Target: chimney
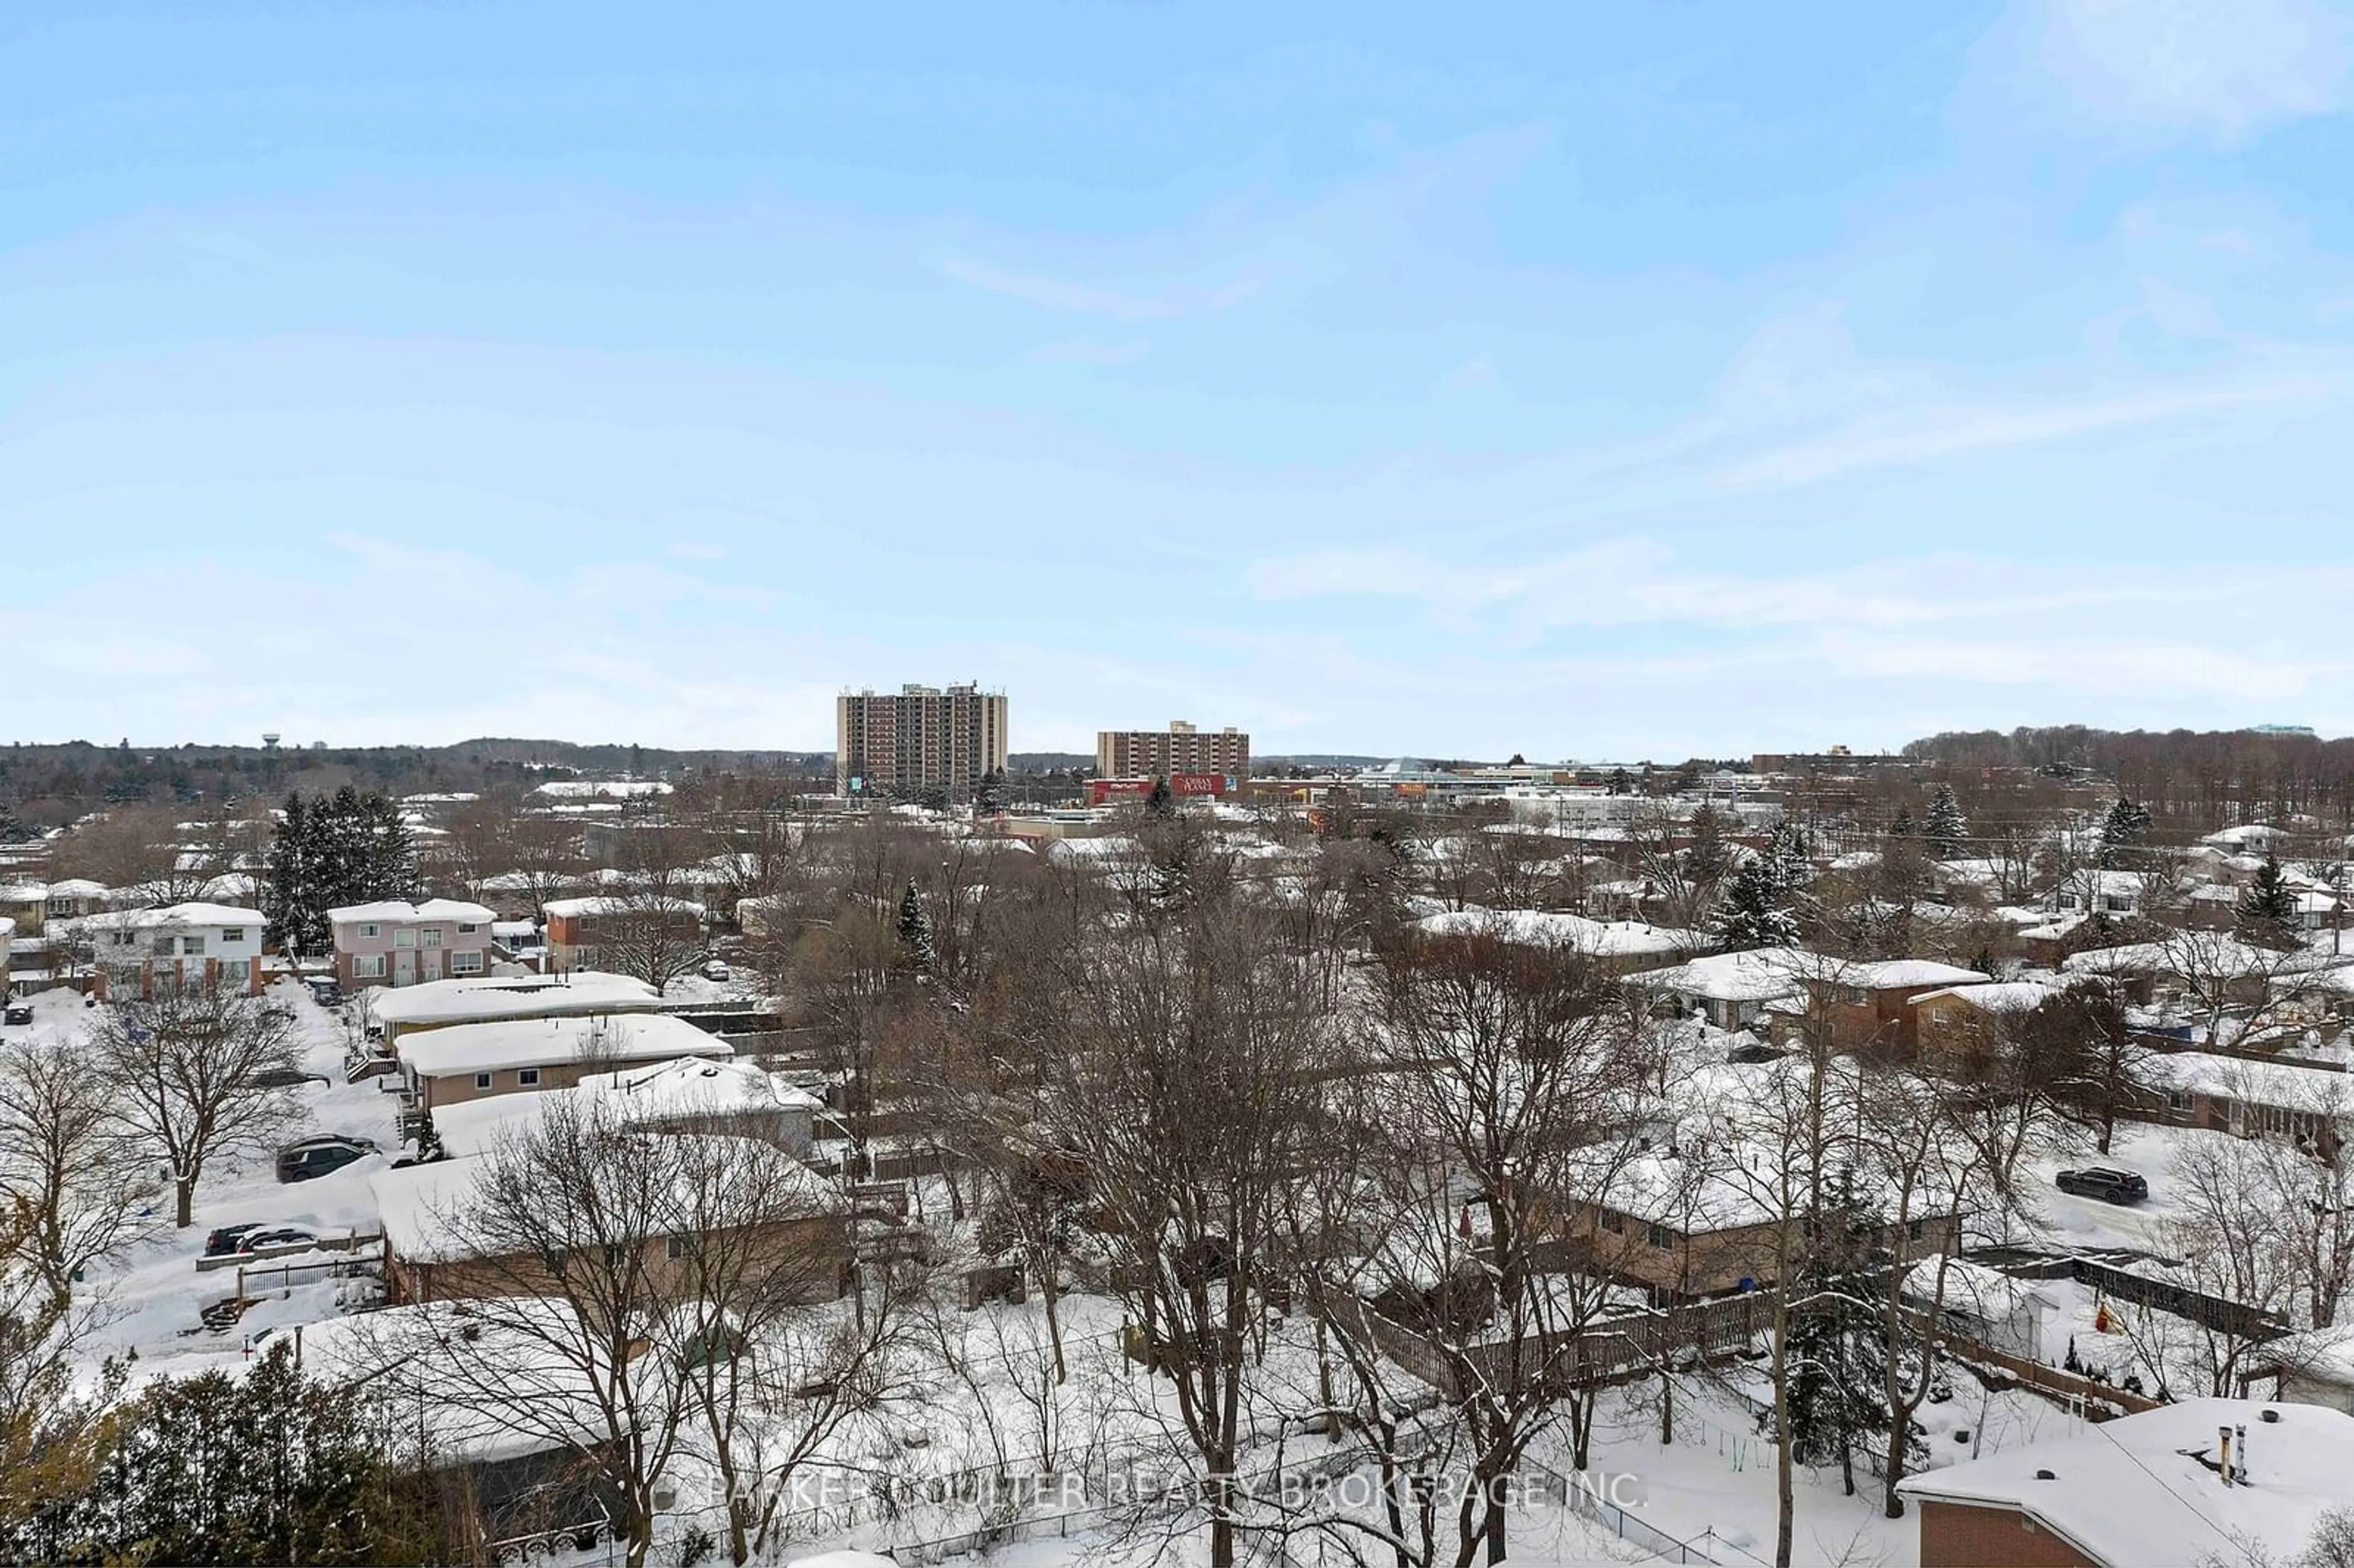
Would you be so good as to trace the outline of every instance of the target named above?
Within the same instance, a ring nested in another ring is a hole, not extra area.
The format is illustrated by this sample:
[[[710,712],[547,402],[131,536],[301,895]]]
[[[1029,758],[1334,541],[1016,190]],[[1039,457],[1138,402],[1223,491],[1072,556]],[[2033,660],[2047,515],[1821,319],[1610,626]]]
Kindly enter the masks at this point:
[[[2229,1488],[2232,1483],[2232,1442],[2233,1429],[2230,1425],[2219,1425],[2219,1458],[2218,1472],[2223,1485]]]
[[[2233,1472],[2235,1484],[2246,1485],[2248,1476],[2247,1466],[2248,1444],[2244,1424],[2235,1426],[2235,1454]]]

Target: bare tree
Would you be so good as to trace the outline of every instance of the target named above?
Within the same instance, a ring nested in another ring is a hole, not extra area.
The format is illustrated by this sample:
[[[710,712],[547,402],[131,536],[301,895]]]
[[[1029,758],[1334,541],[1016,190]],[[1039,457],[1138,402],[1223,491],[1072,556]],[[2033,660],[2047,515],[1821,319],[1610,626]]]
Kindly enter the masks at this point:
[[[61,1311],[69,1304],[72,1283],[87,1266],[107,1256],[136,1234],[138,1212],[154,1192],[151,1174],[125,1138],[111,1104],[113,1096],[92,1050],[77,1044],[47,1044],[20,1042],[0,1048],[0,1193],[12,1206],[22,1227],[22,1248],[50,1293],[51,1307]]]
[[[1076,1009],[1062,1041],[1067,1071],[1051,1102],[1055,1125],[1083,1163],[1114,1257],[1114,1283],[1135,1316],[1139,1352],[1170,1377],[1199,1497],[1208,1515],[1213,1568],[1232,1568],[1246,1503],[1235,1478],[1246,1431],[1253,1331],[1278,1268],[1286,1213],[1304,1169],[1323,1030],[1310,975],[1275,945],[1247,907],[1194,905],[1166,916],[1126,922],[1076,957]]]
[[[1512,941],[1498,931],[1409,942],[1386,956],[1383,1019],[1408,1058],[1379,1100],[1383,1122],[1395,1131],[1405,1171],[1445,1169],[1479,1198],[1480,1222],[1448,1212],[1469,1199],[1425,1178],[1396,1193],[1424,1209],[1405,1255],[1437,1248],[1438,1277],[1482,1280],[1489,1316],[1484,1333],[1469,1333],[1451,1292],[1418,1303],[1402,1292],[1395,1298],[1450,1370],[1466,1433],[1469,1485],[1458,1505],[1457,1563],[1505,1560],[1505,1496],[1530,1442],[1559,1418],[1567,1417],[1575,1464],[1585,1463],[1596,1391],[1562,1373],[1577,1335],[1596,1323],[1610,1297],[1602,1269],[1564,1265],[1560,1216],[1592,1203],[1640,1149],[1639,1091],[1650,1080],[1650,1035],[1636,1005],[1598,969],[1577,955]]]
[[[191,1224],[195,1192],[207,1168],[249,1155],[293,1125],[299,1109],[283,1089],[263,1086],[297,1066],[291,1020],[258,1000],[209,985],[159,989],[152,999],[112,1000],[98,1013],[91,1031],[91,1060],[107,1083],[109,1110],[124,1134],[164,1161],[175,1190],[176,1225]]]

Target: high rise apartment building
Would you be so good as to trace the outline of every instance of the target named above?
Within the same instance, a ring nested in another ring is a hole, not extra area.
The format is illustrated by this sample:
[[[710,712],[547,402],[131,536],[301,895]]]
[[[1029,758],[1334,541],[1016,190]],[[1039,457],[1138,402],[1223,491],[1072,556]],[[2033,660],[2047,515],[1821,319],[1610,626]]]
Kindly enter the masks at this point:
[[[1098,776],[1108,779],[1166,778],[1188,774],[1221,774],[1241,779],[1250,772],[1250,736],[1231,726],[1207,733],[1182,720],[1172,722],[1166,731],[1099,731],[1097,761]]]
[[[909,684],[896,694],[843,693],[837,699],[836,788],[844,793],[900,796],[940,789],[956,800],[969,800],[984,774],[1005,768],[1008,752],[1007,699],[1003,693],[983,692],[971,683],[943,688]]]

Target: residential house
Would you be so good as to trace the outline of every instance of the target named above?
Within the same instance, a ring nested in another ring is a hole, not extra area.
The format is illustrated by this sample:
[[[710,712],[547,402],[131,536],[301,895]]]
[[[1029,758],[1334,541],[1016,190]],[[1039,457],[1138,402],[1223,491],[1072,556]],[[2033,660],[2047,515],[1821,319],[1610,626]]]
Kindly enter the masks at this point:
[[[1910,1001],[1915,1014],[1914,1031],[1921,1059],[1926,1064],[1953,1069],[1983,1065],[2008,1022],[2031,1012],[2061,993],[2062,988],[2042,981],[2020,980],[1946,987],[1916,995]]]
[[[574,1086],[585,1077],[631,1065],[688,1057],[726,1059],[734,1054],[731,1044],[673,1014],[651,1013],[634,1016],[585,1015],[526,1018],[459,1024],[402,1034],[393,1047],[408,1099],[415,1108],[428,1113],[446,1105],[495,1096]]]
[[[2102,914],[2119,918],[2144,915],[2148,885],[2139,874],[2124,870],[2085,869],[2073,873],[2055,886],[2051,895],[2052,908],[2062,914]]]
[[[581,1228],[570,1245],[514,1253],[486,1251],[482,1234],[467,1218],[478,1210],[491,1157],[477,1155],[383,1171],[369,1181],[385,1234],[385,1275],[389,1294],[397,1305],[553,1293],[568,1253],[592,1246],[611,1246],[612,1228],[593,1213],[572,1215]],[[786,1280],[803,1300],[834,1299],[843,1290],[852,1251],[845,1206],[835,1191],[784,1150],[757,1140],[742,1139],[741,1159],[774,1163],[778,1181],[766,1190],[790,1196],[768,1218],[736,1232],[738,1241],[772,1254],[770,1288]],[[675,1214],[632,1214],[619,1224],[642,1250],[644,1276],[656,1293],[687,1290],[693,1239],[668,1227],[691,1221],[695,1201],[687,1193]],[[622,1136],[653,1138],[726,1136],[653,1132]],[[566,1216],[550,1215],[549,1224],[561,1235]]]
[[[265,916],[256,909],[193,901],[154,909],[105,913],[86,917],[80,927],[90,945],[94,972],[92,993],[101,998],[133,996],[150,999],[169,989],[206,987],[258,996],[262,990],[261,954]]]
[[[1898,1492],[1916,1504],[1921,1568],[2141,1568],[2166,1563],[2301,1562],[2323,1513],[2348,1504],[2348,1476],[2354,1473],[2354,1416],[2310,1404],[2198,1397],[2113,1420],[2075,1435],[2010,1444],[1982,1457],[1913,1474],[1898,1483]]]
[[[1843,1051],[1877,1049],[1909,1054],[1918,1050],[1917,1018],[1912,1004],[1915,998],[1935,990],[1989,982],[1990,975],[1935,960],[1905,959],[1847,961],[1814,957],[1798,972],[1805,993],[1796,1001],[1777,1002],[1767,1008],[1771,1031],[1777,1043],[1791,1044],[1819,1025],[1828,1031],[1830,1048]]]
[[[2195,1051],[2154,1053],[2137,1064],[2135,1075],[2146,1093],[2125,1112],[2133,1119],[2225,1131],[2238,1137],[2266,1137],[2285,1139],[2324,1160],[2334,1160],[2354,1121],[2354,1076],[2329,1065],[2301,1065],[2291,1060],[2256,1060]]]
[[[680,948],[694,948],[703,941],[704,906],[686,899],[664,895],[634,896],[608,895],[554,900],[545,906],[548,965],[554,972],[597,969],[612,959],[615,947],[643,939],[633,928],[641,922],[662,922],[662,938]]]
[[[434,1111],[433,1131],[442,1151],[452,1158],[482,1153],[510,1136],[534,1127],[550,1106],[569,1102],[593,1107],[617,1126],[660,1132],[721,1131],[767,1141],[801,1160],[811,1151],[822,1103],[817,1096],[748,1060],[693,1055],[584,1075],[570,1091],[551,1087],[540,1094],[496,1093],[480,1098],[446,1100]]]
[[[488,973],[493,912],[479,904],[437,898],[416,904],[393,899],[329,910],[334,939],[335,976],[346,991],[380,986],[402,987],[450,978],[479,977]]]
[[[40,936],[44,930],[47,910],[48,890],[46,884],[27,882],[0,885],[0,916],[11,919],[21,937]]]
[[[1569,913],[1470,908],[1428,916],[1417,923],[1417,930],[1432,938],[1492,935],[1505,941],[1575,953],[1621,972],[1655,969],[1712,945],[1703,932],[1629,921],[1601,921]]]
[[[630,977],[582,970],[556,978],[537,975],[446,980],[408,988],[376,991],[367,999],[371,1032],[380,1033],[385,1052],[408,1033],[459,1025],[512,1020],[622,1015],[658,1012],[663,1004],[650,985]]]
[[[111,890],[101,884],[90,879],[70,878],[48,884],[45,888],[45,919],[50,922],[67,921],[102,912],[110,907]]]
[[[1630,983],[1659,995],[1679,1016],[1701,1016],[1718,1029],[1730,1032],[1759,1025],[1769,1005],[1800,998],[1804,990],[1799,975],[1810,956],[1789,948],[1761,948],[1705,956],[1667,968],[1642,971],[1628,976]]]

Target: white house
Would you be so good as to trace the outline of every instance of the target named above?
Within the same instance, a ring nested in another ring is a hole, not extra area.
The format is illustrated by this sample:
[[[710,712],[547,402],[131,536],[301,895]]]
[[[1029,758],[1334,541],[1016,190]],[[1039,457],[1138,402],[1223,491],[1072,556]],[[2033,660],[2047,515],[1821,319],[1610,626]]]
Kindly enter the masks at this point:
[[[164,989],[207,986],[258,996],[263,987],[260,962],[265,916],[256,909],[207,903],[184,903],[160,908],[101,914],[87,917],[80,927],[90,943],[95,968],[94,994],[102,997],[132,995],[151,999]]]

